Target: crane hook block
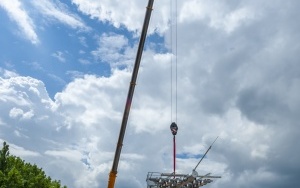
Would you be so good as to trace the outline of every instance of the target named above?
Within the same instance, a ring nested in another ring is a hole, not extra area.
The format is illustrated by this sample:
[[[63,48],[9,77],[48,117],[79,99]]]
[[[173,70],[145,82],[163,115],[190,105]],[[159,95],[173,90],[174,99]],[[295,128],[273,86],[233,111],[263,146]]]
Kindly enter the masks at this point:
[[[177,124],[174,122],[172,122],[171,126],[170,124],[170,129],[173,135],[175,136],[177,134],[178,128]]]

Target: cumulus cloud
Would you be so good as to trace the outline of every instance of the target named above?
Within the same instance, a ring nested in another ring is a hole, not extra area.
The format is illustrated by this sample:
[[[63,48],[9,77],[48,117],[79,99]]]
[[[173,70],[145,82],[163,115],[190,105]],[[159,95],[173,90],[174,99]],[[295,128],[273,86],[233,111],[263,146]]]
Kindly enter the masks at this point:
[[[259,12],[251,6],[246,5],[246,6],[241,3],[241,5],[236,5],[235,3],[229,4],[219,1],[212,2],[208,1],[198,1],[192,0],[194,1],[189,1],[185,2],[180,10],[179,22],[188,22],[203,21],[207,22],[210,27],[214,28],[219,29],[229,33],[233,31],[237,28],[243,24],[248,24],[255,18],[259,17]]]
[[[1,132],[5,134],[2,138],[30,150],[38,151],[39,155],[31,155],[21,154],[25,159],[39,164],[55,178],[59,177],[70,186],[81,187],[84,185],[88,185],[92,187],[104,186],[102,182],[106,182],[106,175],[110,169],[113,156],[113,152],[120,124],[122,108],[126,94],[126,90],[129,83],[130,72],[126,70],[120,71],[116,70],[110,78],[91,76],[87,75],[83,78],[78,78],[68,85],[64,92],[56,94],[54,101],[40,94],[45,93],[45,88],[41,82],[32,78],[26,77],[15,77],[7,79],[3,79],[1,85],[1,91],[8,91],[1,94],[1,110],[8,111],[10,108],[10,114],[1,116],[6,120],[2,123],[15,126],[1,127]],[[131,174],[147,160],[145,153],[132,150],[125,151],[120,164],[120,170],[123,169],[122,174]],[[21,117],[24,113],[25,109],[30,110],[38,109],[36,114],[30,122],[19,121],[16,117]],[[11,95],[12,99],[18,97],[22,103],[12,100],[7,100],[7,95]],[[14,129],[18,130],[14,134],[8,133]],[[60,168],[60,172],[54,174],[55,169]],[[137,180],[133,185],[140,184],[144,184]],[[119,180],[126,181],[126,175]],[[68,170],[72,167],[74,174]],[[31,142],[38,142],[32,146]],[[74,173],[81,171],[83,174]],[[40,92],[34,92],[36,88]]]
[[[24,119],[31,119],[32,116],[33,118],[34,114],[32,110],[31,110],[27,112],[24,112],[22,109],[18,108],[14,108],[10,110],[9,115],[10,117],[15,118],[19,118],[17,117]]]
[[[236,1],[226,4],[221,1],[197,1],[189,0],[181,2],[178,26],[178,35],[177,120],[179,128],[177,138],[177,153],[187,153],[193,156],[203,154],[218,134],[219,138],[197,170],[202,174],[211,173],[223,176],[209,187],[299,187],[298,179],[300,151],[295,145],[299,136],[298,122],[300,101],[298,95],[300,91],[298,57],[299,43],[299,2],[287,3],[277,0],[271,3],[258,1]],[[126,62],[133,48],[122,34],[102,34],[99,40],[99,45],[93,53],[102,61],[121,62],[123,66],[112,66],[111,75],[104,77],[93,75],[82,75],[66,85],[64,90],[56,94],[53,100],[49,97],[42,81],[29,77],[24,77],[1,71],[0,88],[0,108],[2,113],[0,119],[1,138],[34,153],[30,153],[25,158],[42,166],[49,174],[71,187],[105,187],[112,162],[131,73]],[[146,187],[145,177],[148,171],[172,172],[172,136],[169,129],[171,121],[171,92],[170,63],[175,54],[155,52],[148,48],[144,53],[123,146],[116,187]],[[114,11],[128,6],[128,2],[102,1],[102,4],[91,1],[74,1],[80,10],[94,17],[98,14],[100,20],[106,20],[115,24],[123,24],[133,30],[139,27],[122,12]],[[177,158],[177,171],[181,173],[190,173],[197,163],[197,158]],[[26,120],[20,118],[28,111],[35,114]],[[128,14],[132,16],[131,10],[142,2],[133,1]],[[157,9],[158,15],[165,9]],[[134,14],[143,15],[143,10]],[[170,31],[166,29],[165,39]],[[191,14],[187,18],[184,13]],[[111,8],[116,5],[116,9]]]
[[[124,35],[120,35],[113,33],[106,34],[106,33],[99,38],[98,47],[97,49],[91,52],[95,59],[99,60],[102,62],[109,63],[112,68],[124,67],[130,65],[132,65],[134,60],[134,51],[136,48],[130,46],[128,40]]]
[[[90,0],[86,1],[78,0],[72,0],[73,3],[78,6],[78,9],[85,14],[90,16],[92,18],[96,18],[103,22],[108,22],[119,28],[123,26],[127,28],[128,30],[133,31],[140,31],[142,26],[143,21],[146,9],[144,8],[147,6],[146,2],[137,0],[128,2],[127,1],[107,0],[101,2]],[[169,17],[168,19],[169,13],[169,3],[166,1],[156,1],[154,7],[156,14],[153,14],[152,18],[150,19],[154,21],[150,24],[149,33],[153,33],[155,31],[162,33],[167,29],[168,25]]]

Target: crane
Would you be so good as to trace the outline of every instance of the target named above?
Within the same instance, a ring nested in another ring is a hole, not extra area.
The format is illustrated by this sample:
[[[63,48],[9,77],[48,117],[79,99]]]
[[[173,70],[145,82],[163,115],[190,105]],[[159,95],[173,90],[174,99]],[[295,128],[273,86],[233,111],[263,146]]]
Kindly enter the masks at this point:
[[[123,143],[123,141],[126,129],[128,119],[130,110],[136,82],[137,77],[140,63],[143,51],[145,41],[149,24],[150,19],[154,0],[149,0],[147,5],[146,10],[143,26],[140,39],[133,70],[130,84],[124,111],[121,126],[117,144],[113,163],[112,168],[109,175],[108,186],[108,188],[114,188],[114,186],[117,174],[117,170]]]

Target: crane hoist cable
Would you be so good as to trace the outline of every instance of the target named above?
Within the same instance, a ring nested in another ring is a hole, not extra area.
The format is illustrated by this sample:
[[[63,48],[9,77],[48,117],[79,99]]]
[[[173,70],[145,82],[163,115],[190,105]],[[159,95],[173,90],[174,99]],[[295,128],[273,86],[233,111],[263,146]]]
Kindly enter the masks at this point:
[[[170,128],[173,135],[173,171],[174,177],[175,179],[176,165],[176,136],[178,128],[177,123],[176,125],[177,119],[177,72],[178,74],[177,67],[178,56],[177,51],[177,0],[175,0],[175,5],[173,5],[173,0],[170,0],[170,35],[171,35],[170,39],[171,63],[170,69],[171,75],[171,93],[171,123]],[[173,77],[175,76],[175,122],[174,122],[173,117],[173,100],[174,96],[173,95],[174,93],[173,89],[174,81]],[[173,57],[175,57],[175,75],[173,74],[174,70],[173,66],[174,62],[173,61]],[[173,38],[175,38],[175,52],[173,50]],[[175,33],[173,32],[174,28],[174,21],[175,23]],[[175,12],[175,16],[173,16],[174,12]],[[174,7],[175,11],[173,10]],[[172,35],[175,34],[175,36]],[[173,53],[173,51],[174,52],[174,56]]]
[[[178,111],[177,102],[177,92],[178,88],[177,79],[178,70],[177,66],[178,62],[178,55],[177,50],[178,52],[177,31],[177,5],[177,0],[174,1],[174,6],[173,4],[173,0],[170,0],[170,35],[171,35],[170,39],[170,43],[171,63],[170,70],[171,84],[170,82],[171,88],[170,86],[171,94],[171,122],[175,121],[176,123],[177,121],[177,109]],[[173,44],[173,40],[175,40],[175,44]],[[175,104],[173,107],[173,102],[175,102]],[[175,47],[172,46],[175,45]],[[175,88],[172,87],[175,86]],[[175,25],[175,30],[174,28]]]
[[[132,76],[130,84],[124,111],[119,135],[117,144],[113,163],[111,171],[109,175],[108,186],[108,188],[114,188],[115,181],[117,173],[118,163],[119,163],[122,146],[128,119],[130,110],[136,82],[137,77],[140,63],[143,51],[145,41],[149,24],[150,19],[153,6],[154,0],[149,0],[147,5],[146,10],[144,21],[138,48],[135,62],[132,74]]]

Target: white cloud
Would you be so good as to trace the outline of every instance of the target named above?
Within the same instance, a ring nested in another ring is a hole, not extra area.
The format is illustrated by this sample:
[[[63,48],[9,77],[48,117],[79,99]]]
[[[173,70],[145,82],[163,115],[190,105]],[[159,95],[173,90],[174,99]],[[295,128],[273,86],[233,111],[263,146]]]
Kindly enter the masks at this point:
[[[230,4],[225,3],[227,2],[215,1],[214,2],[208,1],[203,1],[191,0],[185,2],[180,10],[179,22],[208,22],[209,26],[214,28],[223,30],[229,33],[233,31],[237,28],[244,23],[249,23],[253,19],[258,16],[259,16],[257,10],[253,10],[252,7],[248,7],[238,6],[232,9]]]
[[[80,151],[65,149],[67,150],[58,151],[52,150],[48,150],[44,153],[47,155],[54,156],[52,157],[59,158],[66,158],[68,160],[76,162],[80,161],[81,157],[82,157]]]
[[[226,32],[231,32],[242,24],[247,22],[257,16],[251,6],[247,7],[238,6],[233,8],[225,2],[215,1],[217,2],[205,1],[190,0],[182,2],[172,2],[172,9],[169,1],[154,1],[154,8],[151,19],[149,33],[156,31],[162,34],[166,32],[169,28],[169,25],[171,14],[174,20],[177,14],[178,18],[178,22],[192,22],[204,20],[204,21],[208,20],[211,27],[224,30]],[[143,20],[146,10],[142,8],[147,6],[146,2],[137,0],[128,2],[122,2],[115,0],[107,0],[99,2],[90,0],[86,1],[78,0],[73,0],[73,3],[77,5],[79,10],[93,18],[97,18],[104,22],[110,22],[116,27],[124,26],[131,31],[141,31]],[[175,12],[176,4],[177,3],[177,12]]]
[[[32,118],[34,115],[34,114],[33,110],[31,110],[29,111],[24,113],[22,118],[27,120]]]
[[[77,28],[85,30],[89,30],[89,29],[79,17],[69,12],[67,6],[66,6],[58,1],[52,2],[54,1],[45,0],[42,0],[38,1],[34,1],[32,2],[33,4],[39,12],[47,17],[56,19],[58,21],[68,25],[73,28]]]
[[[9,116],[12,118],[18,118],[26,120],[31,119],[34,115],[33,111],[31,110],[27,112],[25,112],[21,109],[19,108],[15,108],[15,107],[11,109],[9,113]]]
[[[234,1],[226,4],[221,1],[201,1],[201,7],[193,0],[183,2],[179,18],[183,20],[178,23],[178,101],[178,117],[177,152],[189,152],[197,155],[204,153],[216,136],[220,137],[199,167],[199,172],[224,176],[210,185],[212,187],[300,187],[298,182],[300,150],[294,145],[298,140],[300,132],[298,127],[300,86],[299,79],[299,27],[299,2],[286,3],[276,0],[271,2],[251,1]],[[130,54],[136,54],[134,49],[124,35],[106,34],[101,36],[99,46],[94,52],[101,61],[121,62],[124,67],[113,66],[112,75],[105,77],[99,77],[95,75],[84,75],[67,84],[64,90],[56,94],[53,102],[49,97],[42,82],[33,78],[20,76],[10,77],[1,76],[0,82],[1,138],[28,150],[41,154],[35,157],[25,158],[36,162],[55,178],[60,179],[70,187],[105,187],[112,162],[129,84],[131,65],[127,61]],[[146,187],[145,177],[148,171],[172,172],[172,136],[169,129],[171,118],[170,54],[158,54],[147,48],[143,56],[123,146],[116,187]],[[140,1],[129,2],[135,6],[129,6],[128,15],[117,11],[127,6],[128,2],[103,1],[99,2],[85,1],[85,6],[81,1],[76,1],[81,11],[94,16],[98,10],[100,19],[109,21],[115,24],[124,24],[130,29],[138,28],[134,20],[127,17],[133,15],[131,12]],[[177,172],[189,173],[198,161],[194,159],[177,159]],[[20,122],[13,118],[30,111],[35,112],[30,121]],[[259,16],[252,20],[254,11],[259,11]],[[184,15],[191,7],[189,18]],[[138,13],[138,17],[142,17],[144,10]],[[156,12],[163,12],[164,7]]]
[[[7,70],[0,67],[0,76],[1,74],[3,78],[7,78],[14,77],[18,76],[18,74],[12,71]]]
[[[23,113],[24,113],[22,109],[16,108],[14,108],[10,110],[9,115],[10,117],[15,118],[16,118],[23,115]]]
[[[110,33],[108,34],[104,34],[100,37],[99,42],[99,47],[95,50],[91,52],[94,57],[98,60],[102,61],[103,62],[109,63],[112,68],[116,68],[116,67],[132,65],[134,60],[134,49],[129,45],[128,40],[124,35],[119,35],[114,33]]]
[[[72,0],[73,3],[77,5],[79,10],[85,14],[90,16],[92,18],[97,18],[103,22],[107,22],[111,23],[116,27],[125,26],[128,30],[133,31],[140,31],[142,26],[143,21],[146,10],[147,2],[143,1],[136,0],[128,2],[129,1],[107,0],[102,1],[84,0]],[[153,33],[156,29],[162,33],[167,29],[168,18],[169,14],[168,5],[169,5],[167,1],[156,1],[154,5],[154,9],[155,13],[150,20],[152,20],[149,29],[149,33]]]
[[[39,42],[38,36],[37,35],[35,31],[35,26],[32,20],[26,11],[23,7],[21,2],[18,0],[2,0],[0,3],[0,7],[4,8],[7,12],[10,18],[17,23],[20,29],[27,39],[31,41],[34,44],[38,44]]]
[[[16,22],[21,32],[19,35],[29,40],[34,44],[38,44],[40,42],[36,29],[35,23],[36,19],[41,19],[41,17],[35,18],[31,17],[28,12],[32,10],[27,8],[31,5],[26,2],[22,2],[18,0],[4,0],[0,2],[0,6],[6,11],[11,19]],[[42,0],[40,1],[32,1],[31,6],[33,5],[40,14],[44,15],[43,20],[45,17],[48,21],[53,19],[65,24],[75,29],[80,29],[78,30],[87,31],[91,29],[83,22],[79,16],[73,14],[68,11],[68,7],[64,4],[57,1],[54,2],[50,0]]]

